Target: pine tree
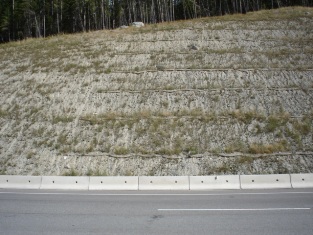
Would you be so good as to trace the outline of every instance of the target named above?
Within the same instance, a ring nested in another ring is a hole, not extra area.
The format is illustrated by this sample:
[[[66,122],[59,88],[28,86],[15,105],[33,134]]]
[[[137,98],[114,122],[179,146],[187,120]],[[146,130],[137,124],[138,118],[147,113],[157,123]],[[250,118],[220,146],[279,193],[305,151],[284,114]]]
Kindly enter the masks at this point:
[[[271,9],[281,7],[297,5],[306,6],[313,6],[313,0],[0,0],[0,43],[15,40],[20,40],[30,37],[43,37],[64,32],[67,33],[75,33],[75,32],[117,28],[125,24],[130,24],[135,21],[142,21],[145,23],[155,23],[175,20],[236,13],[245,13],[249,11],[255,11],[263,9]]]

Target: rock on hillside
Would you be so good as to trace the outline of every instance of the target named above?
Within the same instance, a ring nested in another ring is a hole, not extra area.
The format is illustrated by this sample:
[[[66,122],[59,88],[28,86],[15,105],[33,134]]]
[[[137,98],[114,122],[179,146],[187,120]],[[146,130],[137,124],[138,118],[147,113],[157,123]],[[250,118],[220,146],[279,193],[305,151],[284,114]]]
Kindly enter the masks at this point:
[[[151,25],[140,28],[132,28],[57,36],[41,39],[33,39],[0,45],[0,101],[0,174],[62,175],[181,175],[286,173],[313,172],[313,10],[309,8],[283,8],[277,10],[263,11],[246,14]]]

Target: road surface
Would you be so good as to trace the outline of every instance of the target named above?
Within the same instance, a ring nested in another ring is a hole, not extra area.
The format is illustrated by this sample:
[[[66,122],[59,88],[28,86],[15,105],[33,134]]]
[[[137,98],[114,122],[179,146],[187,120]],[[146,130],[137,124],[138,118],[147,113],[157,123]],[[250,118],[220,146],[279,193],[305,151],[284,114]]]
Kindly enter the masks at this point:
[[[229,234],[252,235],[313,235],[313,189],[297,190],[293,189],[279,190],[235,190],[213,191],[83,191],[14,190],[0,189],[0,234],[4,235],[69,234],[157,234],[176,235],[189,234],[198,235],[202,234],[223,235]]]

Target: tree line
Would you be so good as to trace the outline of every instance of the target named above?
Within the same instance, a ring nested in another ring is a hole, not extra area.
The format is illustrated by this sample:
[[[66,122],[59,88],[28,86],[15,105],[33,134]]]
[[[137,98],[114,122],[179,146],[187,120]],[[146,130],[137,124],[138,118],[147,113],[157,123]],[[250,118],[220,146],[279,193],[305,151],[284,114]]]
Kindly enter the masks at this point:
[[[72,33],[84,31],[107,29],[113,29],[137,21],[141,21],[145,23],[154,23],[219,15],[239,13],[245,13],[249,11],[257,11],[263,9],[270,9],[288,6],[313,6],[313,0],[0,0],[0,43],[15,40],[21,40],[30,37],[44,37],[61,33]]]

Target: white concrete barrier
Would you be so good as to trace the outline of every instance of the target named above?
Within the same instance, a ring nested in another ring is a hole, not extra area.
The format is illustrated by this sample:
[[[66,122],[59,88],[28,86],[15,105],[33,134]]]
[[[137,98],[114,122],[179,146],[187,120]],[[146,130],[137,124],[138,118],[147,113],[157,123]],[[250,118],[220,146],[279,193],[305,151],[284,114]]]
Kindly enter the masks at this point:
[[[288,174],[273,174],[271,175],[240,175],[241,188],[244,189],[262,189],[281,188],[291,188],[290,175]]]
[[[90,177],[89,190],[138,190],[138,176],[118,176],[114,177],[108,176],[106,177]]]
[[[139,190],[189,190],[189,177],[187,176],[139,176]]]
[[[237,175],[218,175],[216,176],[190,176],[190,190],[202,190],[221,189],[240,189],[240,183],[239,176]]]
[[[291,174],[291,184],[293,188],[313,188],[313,174]]]
[[[26,176],[8,175],[1,175],[0,178],[0,188],[7,188],[26,189],[39,189],[41,184],[42,177],[40,176]]]
[[[230,189],[260,189],[283,188],[313,188],[313,174],[275,174],[271,175],[229,175],[207,176],[142,176],[138,177],[136,176],[126,177],[122,176],[116,177],[112,177],[62,176],[26,176],[4,175],[0,175],[0,188],[33,189],[55,189],[102,190],[190,190]]]
[[[89,177],[85,176],[42,176],[42,183],[40,188],[43,189],[71,189],[84,190],[88,190],[89,184]]]

